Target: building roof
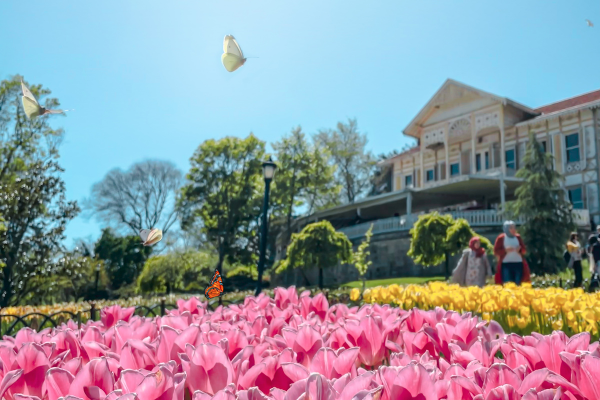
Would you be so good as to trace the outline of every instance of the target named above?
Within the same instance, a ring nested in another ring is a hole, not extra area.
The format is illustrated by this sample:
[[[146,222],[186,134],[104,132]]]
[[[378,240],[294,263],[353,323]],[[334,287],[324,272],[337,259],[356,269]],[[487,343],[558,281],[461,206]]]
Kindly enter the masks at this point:
[[[547,114],[575,107],[600,100],[600,90],[593,91],[563,100],[540,107],[534,110],[537,112],[543,114]]]
[[[377,164],[382,166],[388,164],[392,162],[398,158],[415,153],[419,153],[420,147],[417,143],[415,146],[408,149],[402,152],[384,160],[381,161]]]
[[[483,97],[491,98],[505,105],[509,104],[516,108],[521,110],[526,113],[533,115],[537,115],[538,113],[526,106],[505,97],[498,96],[481,90],[452,79],[447,79],[441,87],[402,132],[406,135],[416,137],[413,131],[422,121],[428,117],[437,105],[437,101],[440,95],[450,86],[457,87],[470,92],[475,93]]]

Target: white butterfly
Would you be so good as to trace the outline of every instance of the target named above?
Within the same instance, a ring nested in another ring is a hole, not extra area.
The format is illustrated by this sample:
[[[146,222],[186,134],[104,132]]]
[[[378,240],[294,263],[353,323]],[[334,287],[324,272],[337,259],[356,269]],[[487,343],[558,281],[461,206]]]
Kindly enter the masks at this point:
[[[26,114],[29,119],[37,117],[42,115],[49,114],[59,114],[63,113],[69,110],[50,110],[46,109],[40,105],[35,97],[22,80],[22,90],[23,94],[22,99],[23,107]]]
[[[162,238],[162,231],[158,229],[154,228],[153,228],[149,230],[147,229],[142,229],[139,234],[143,242],[141,243],[145,246],[151,246],[159,242]]]
[[[234,37],[232,35],[228,35],[224,37],[224,42],[223,49],[224,53],[222,56],[222,62],[224,66],[229,72],[233,72],[243,65],[247,61],[244,57],[241,49]]]
[[[586,19],[586,22],[589,27],[594,27],[594,24],[588,19]]]

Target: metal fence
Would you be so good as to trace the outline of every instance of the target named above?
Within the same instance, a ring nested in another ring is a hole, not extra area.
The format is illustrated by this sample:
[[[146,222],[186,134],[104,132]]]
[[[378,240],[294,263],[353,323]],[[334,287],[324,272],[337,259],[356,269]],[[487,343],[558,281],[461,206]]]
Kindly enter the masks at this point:
[[[94,303],[90,303],[90,308],[76,313],[65,310],[50,314],[46,314],[35,312],[22,315],[0,314],[0,336],[14,336],[20,329],[29,328],[39,331],[44,329],[57,327],[70,320],[74,321],[81,329],[81,325],[91,320],[96,321],[100,319],[100,311]],[[165,316],[167,310],[177,308],[175,304],[168,304],[163,300],[159,304],[147,306],[143,305],[135,306],[135,310],[134,315],[145,317]],[[353,303],[347,293],[337,294],[329,294],[326,290],[324,293],[328,300],[330,305],[341,303]],[[225,300],[221,297],[208,302],[208,307],[212,312],[219,306],[226,306],[239,303],[237,301]]]

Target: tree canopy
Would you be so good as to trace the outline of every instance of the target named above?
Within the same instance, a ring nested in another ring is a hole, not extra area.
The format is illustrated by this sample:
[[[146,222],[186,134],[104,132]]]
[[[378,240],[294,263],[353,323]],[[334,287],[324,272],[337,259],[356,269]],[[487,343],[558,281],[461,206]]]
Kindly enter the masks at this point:
[[[371,184],[371,175],[375,162],[374,156],[366,150],[367,138],[366,134],[359,132],[356,119],[349,119],[347,123],[339,122],[334,130],[323,130],[318,133],[315,138],[316,142],[321,144],[328,149],[332,157],[332,163],[337,166],[335,174],[335,181],[342,189],[343,200],[349,203],[352,203],[367,191]],[[338,203],[342,201],[342,199],[338,199]]]
[[[93,185],[90,198],[86,201],[85,208],[100,219],[107,227],[125,228],[129,233],[137,235],[140,229],[160,228],[165,235],[177,220],[177,210],[175,205],[182,183],[182,174],[172,162],[157,160],[148,160],[133,164],[126,172],[118,168],[109,171],[101,181]]]
[[[436,212],[420,215],[410,232],[411,238],[410,248],[407,254],[412,258],[415,263],[428,267],[438,265],[445,261],[446,265],[446,279],[449,275],[449,257],[467,248],[471,238],[476,236],[480,238],[481,245],[488,251],[492,251],[492,246],[487,238],[477,235],[471,228],[466,220],[462,219],[454,220],[450,214],[446,214],[442,215]]]
[[[137,291],[141,293],[171,293],[174,291],[203,291],[207,285],[212,275],[216,261],[216,254],[204,251],[200,251],[188,249],[184,251],[178,251],[163,255],[152,256],[145,263],[142,271],[137,280]]]
[[[323,269],[335,266],[339,263],[350,263],[352,260],[352,244],[348,239],[344,233],[336,231],[329,221],[324,220],[320,222],[310,224],[303,228],[301,232],[293,235],[287,251],[286,259],[282,260],[276,271],[278,274],[289,268],[297,268],[306,269],[314,266],[318,268],[319,272],[319,287],[323,288]]]
[[[25,116],[21,102],[20,75],[0,83],[0,194],[0,215],[5,222],[0,232],[0,263],[5,264],[1,271],[2,287],[0,307],[20,304],[44,291],[44,281],[35,277],[52,275],[59,267],[57,256],[63,249],[62,244],[67,223],[80,211],[75,201],[66,200],[65,187],[60,175],[63,171],[56,161],[63,131],[50,126],[51,115],[30,120]],[[29,85],[30,89],[46,107],[52,108],[60,105],[57,99],[47,97],[51,92],[40,85]]]
[[[566,193],[561,186],[562,177],[553,167],[553,158],[551,154],[545,153],[542,146],[536,139],[534,134],[530,133],[523,164],[517,172],[516,177],[523,179],[523,183],[516,191],[516,200],[507,204],[507,211],[516,218],[521,218],[525,221],[520,230],[527,249],[526,258],[533,273],[555,273],[566,267],[562,255],[570,232],[575,229],[572,214],[572,206],[566,197]]]
[[[116,290],[134,283],[141,272],[146,261],[150,256],[152,252],[152,247],[146,247],[141,244],[141,240],[138,235],[120,236],[116,235],[110,228],[105,228],[95,245],[94,251],[96,259],[103,260],[112,290]]]
[[[183,188],[180,204],[183,213],[182,226],[184,230],[201,230],[209,240],[214,241],[219,254],[219,268],[226,258],[232,262],[247,264],[256,262],[258,250],[258,222],[261,212],[264,185],[262,177],[262,166],[265,144],[251,134],[245,139],[229,137],[218,140],[208,140],[202,143],[191,159],[191,167],[187,177],[187,182]]]

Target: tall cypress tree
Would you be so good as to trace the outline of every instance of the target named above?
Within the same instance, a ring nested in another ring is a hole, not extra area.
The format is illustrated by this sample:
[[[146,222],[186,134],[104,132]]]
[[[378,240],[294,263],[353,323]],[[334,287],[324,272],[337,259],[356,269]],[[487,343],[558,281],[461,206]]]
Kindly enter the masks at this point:
[[[527,251],[526,258],[532,272],[537,274],[550,273],[555,273],[566,267],[562,255],[570,232],[576,228],[572,216],[572,207],[570,202],[566,199],[565,192],[561,186],[562,176],[553,167],[553,155],[544,152],[542,145],[537,141],[534,134],[530,132],[526,153],[523,159],[523,166],[518,170],[516,177],[523,179],[524,183],[516,190],[516,200],[508,203],[508,211],[517,218],[522,218],[526,221],[520,229]]]

